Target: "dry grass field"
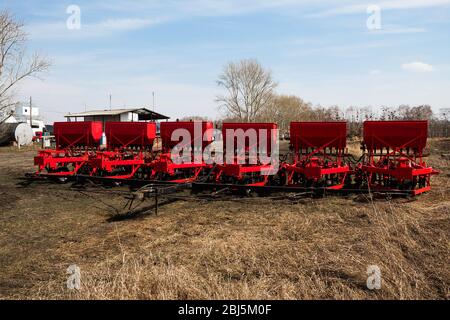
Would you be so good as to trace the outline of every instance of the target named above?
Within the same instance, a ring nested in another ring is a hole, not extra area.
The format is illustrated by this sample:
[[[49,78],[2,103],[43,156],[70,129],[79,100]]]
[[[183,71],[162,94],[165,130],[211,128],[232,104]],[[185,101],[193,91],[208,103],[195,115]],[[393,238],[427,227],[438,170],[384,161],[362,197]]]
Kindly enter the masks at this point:
[[[25,173],[33,170],[34,149],[17,151],[7,148],[0,151],[0,298],[5,299],[378,299],[450,299],[450,293],[450,161],[440,156],[450,151],[450,140],[431,140],[429,162],[442,173],[433,178],[433,191],[414,199],[371,199],[358,196],[281,200],[258,198],[238,198],[233,201],[172,201],[161,206],[157,216],[152,211],[124,220],[110,219],[126,202],[122,194],[87,193],[71,190],[70,185],[36,183],[26,186],[18,184]],[[73,291],[66,288],[66,269],[74,263],[81,268],[81,290]],[[373,291],[366,288],[368,265],[378,265],[381,271],[382,288]]]

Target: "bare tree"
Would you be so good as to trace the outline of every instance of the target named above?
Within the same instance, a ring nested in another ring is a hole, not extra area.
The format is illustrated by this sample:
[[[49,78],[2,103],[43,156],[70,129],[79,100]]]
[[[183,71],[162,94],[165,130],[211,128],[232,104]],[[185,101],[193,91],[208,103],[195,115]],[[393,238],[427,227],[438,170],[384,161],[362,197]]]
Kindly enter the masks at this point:
[[[237,63],[230,63],[226,65],[223,72],[219,77],[217,84],[226,89],[227,95],[220,95],[216,97],[216,102],[220,103],[220,107],[226,111],[228,117],[239,119],[241,121],[254,121],[271,101],[274,89],[277,85],[272,78],[272,74],[269,70],[265,70],[256,60],[243,60]]]
[[[17,84],[27,77],[36,76],[41,72],[47,70],[50,64],[47,60],[41,57],[36,53],[30,56],[26,55],[26,47],[27,35],[24,30],[24,25],[16,20],[8,11],[4,10],[0,12],[0,121],[3,119],[2,115],[8,115],[10,111],[15,104],[14,98],[16,91]]]
[[[274,94],[270,103],[268,104],[257,118],[258,121],[265,122],[274,122],[278,124],[279,129],[285,132],[289,130],[289,126],[291,121],[309,120],[313,118],[313,110],[311,104],[305,102],[299,97],[292,95],[280,95]]]

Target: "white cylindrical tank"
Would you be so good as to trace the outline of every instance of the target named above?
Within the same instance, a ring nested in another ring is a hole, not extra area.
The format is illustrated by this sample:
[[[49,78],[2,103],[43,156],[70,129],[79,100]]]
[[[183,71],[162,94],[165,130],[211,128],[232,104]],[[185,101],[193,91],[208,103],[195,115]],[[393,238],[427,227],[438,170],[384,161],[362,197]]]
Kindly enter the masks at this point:
[[[2,123],[0,126],[0,145],[9,145],[14,142],[20,146],[27,145],[32,143],[33,135],[34,137],[33,131],[29,124],[25,123]]]

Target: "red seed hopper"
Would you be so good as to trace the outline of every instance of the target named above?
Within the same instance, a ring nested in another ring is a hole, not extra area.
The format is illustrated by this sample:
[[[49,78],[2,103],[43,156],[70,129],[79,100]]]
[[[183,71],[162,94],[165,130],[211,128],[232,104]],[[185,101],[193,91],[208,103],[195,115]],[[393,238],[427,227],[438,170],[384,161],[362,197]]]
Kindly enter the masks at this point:
[[[428,167],[423,158],[424,156],[423,152],[426,146],[428,131],[428,121],[366,121],[364,124],[364,147],[367,151],[367,156],[360,167],[362,174],[360,178],[362,185],[366,185],[371,189],[385,191],[406,190],[415,195],[431,190],[430,176],[438,173],[430,167]]]
[[[99,145],[103,130],[102,129],[102,123],[100,122],[86,121],[88,122],[55,122],[53,131],[54,131],[57,149],[60,149],[76,147],[80,147],[97,148]]]
[[[337,189],[342,189],[350,169],[344,160],[346,145],[346,132],[347,134],[346,122],[291,122],[290,127],[290,133],[291,145],[294,155],[294,159],[293,164],[285,164],[287,184],[291,186]]]
[[[105,126],[105,132],[109,148],[119,148],[121,149],[134,147],[151,150],[156,136],[156,122],[107,122]]]

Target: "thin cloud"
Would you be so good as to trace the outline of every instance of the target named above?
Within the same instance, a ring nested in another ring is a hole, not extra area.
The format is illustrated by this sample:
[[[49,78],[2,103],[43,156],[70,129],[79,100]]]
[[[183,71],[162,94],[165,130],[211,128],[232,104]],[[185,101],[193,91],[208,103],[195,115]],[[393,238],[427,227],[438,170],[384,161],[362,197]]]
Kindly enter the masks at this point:
[[[93,23],[81,23],[81,29],[69,30],[64,22],[37,23],[26,26],[29,34],[30,34],[32,39],[65,39],[63,38],[71,39],[109,36],[119,32],[125,32],[147,28],[162,23],[164,19],[120,18],[118,19],[109,19]]]
[[[406,63],[402,65],[402,69],[407,71],[414,72],[419,72],[421,73],[426,72],[430,72],[434,71],[434,67],[431,65],[426,63],[420,62],[412,62],[410,63]]]
[[[248,0],[244,1],[240,0],[192,0],[152,1],[135,1],[130,5],[130,0],[118,0],[111,3],[111,1],[99,2],[93,5],[96,10],[112,10],[118,12],[126,12],[159,11],[166,11],[177,17],[184,16],[226,16],[244,14],[260,11],[276,9],[304,7],[308,5],[315,4],[316,0]],[[325,3],[336,3],[340,0],[326,0]]]
[[[398,27],[388,27],[378,30],[372,30],[368,33],[373,34],[409,34],[422,33],[426,32],[426,29],[422,28],[418,28]]]
[[[92,26],[87,26],[95,29],[99,28],[105,30],[124,31],[142,29],[154,25],[161,23],[163,19],[151,19],[129,18],[123,19],[109,19]]]
[[[392,1],[376,1],[371,3],[348,5],[349,6],[336,7],[332,9],[323,11],[309,15],[309,17],[318,18],[334,16],[341,15],[347,15],[354,14],[365,13],[368,7],[372,5],[377,5],[383,10],[402,10],[433,7],[446,6],[450,4],[450,0],[394,0]]]

